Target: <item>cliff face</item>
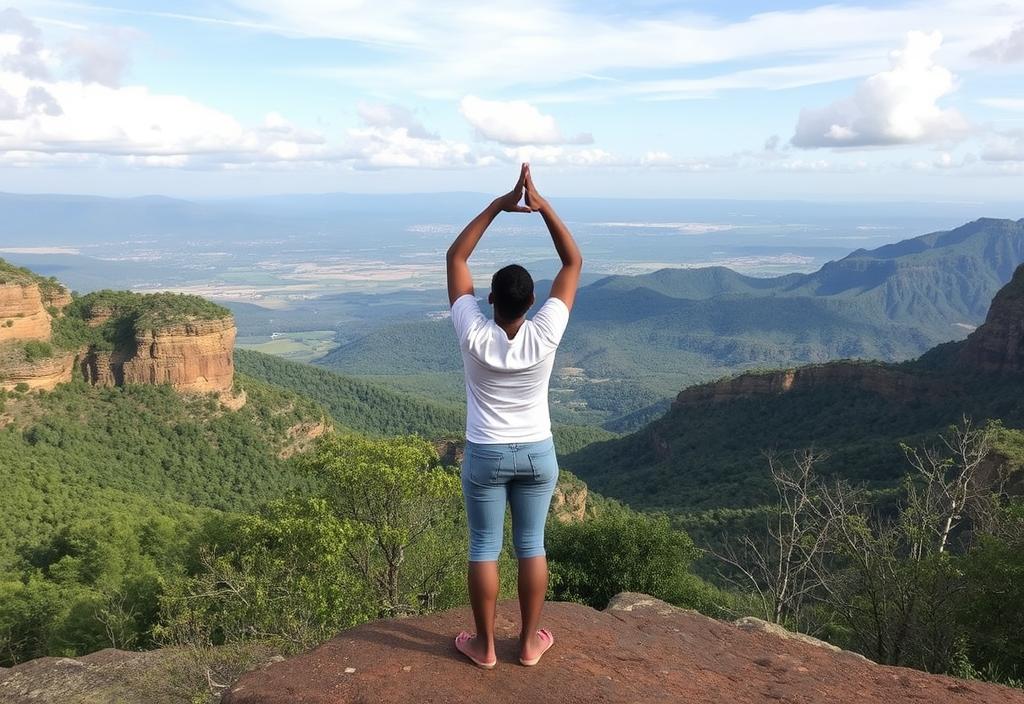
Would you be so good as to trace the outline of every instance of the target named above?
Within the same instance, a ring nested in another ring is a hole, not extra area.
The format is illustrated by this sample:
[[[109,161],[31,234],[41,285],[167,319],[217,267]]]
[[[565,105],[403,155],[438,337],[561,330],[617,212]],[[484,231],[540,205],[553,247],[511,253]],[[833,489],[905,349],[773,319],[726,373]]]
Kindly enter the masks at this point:
[[[0,285],[0,342],[15,340],[33,340],[46,341],[51,338],[51,317],[46,308],[40,288],[38,284],[28,284],[8,283]]]
[[[204,320],[183,323],[157,330],[146,330],[136,335],[132,348],[111,351],[89,351],[81,356],[80,369],[86,380],[97,385],[110,386],[128,383],[139,384],[155,384],[168,383],[182,392],[227,392],[231,390],[233,377],[233,349],[236,331],[232,318]]]
[[[0,389],[10,390],[15,388],[21,384],[25,384],[29,389],[51,390],[61,383],[70,382],[73,378],[76,356],[72,354],[55,354],[54,356],[30,362],[6,362],[0,363]]]
[[[960,356],[960,361],[965,365],[990,373],[1015,374],[1024,373],[1024,265],[1018,267],[1010,283],[997,294],[993,301],[985,322],[968,337]]]
[[[945,382],[924,378],[889,366],[856,362],[835,362],[828,364],[767,372],[748,373],[740,376],[687,388],[678,395],[672,406],[676,407],[705,402],[720,402],[762,395],[775,395],[818,388],[855,388],[872,392],[888,400],[906,400],[939,394],[947,387]]]
[[[179,302],[170,294],[160,294],[150,297],[124,292],[104,292],[107,296],[84,306],[67,307],[73,302],[68,291],[52,280],[45,280],[24,269],[12,271],[7,265],[7,280],[0,284],[0,389],[10,390],[24,384],[30,389],[52,390],[57,384],[70,381],[77,374],[92,384],[106,386],[126,384],[169,384],[181,392],[194,393],[219,392],[226,407],[236,408],[244,404],[244,395],[232,396],[233,371],[233,353],[236,331],[233,319],[227,312],[199,315],[177,311],[172,307]],[[125,342],[120,336],[113,350],[104,349],[104,345],[84,344],[78,349],[61,349],[54,343],[50,355],[39,349],[28,351],[24,342],[52,342],[55,319],[65,317],[65,309],[98,335],[103,332],[99,329],[115,317],[115,324],[132,324],[134,331]],[[156,324],[147,324],[145,313],[161,306],[171,306],[165,317],[155,316]],[[206,306],[218,308],[193,296],[184,307],[197,301]]]

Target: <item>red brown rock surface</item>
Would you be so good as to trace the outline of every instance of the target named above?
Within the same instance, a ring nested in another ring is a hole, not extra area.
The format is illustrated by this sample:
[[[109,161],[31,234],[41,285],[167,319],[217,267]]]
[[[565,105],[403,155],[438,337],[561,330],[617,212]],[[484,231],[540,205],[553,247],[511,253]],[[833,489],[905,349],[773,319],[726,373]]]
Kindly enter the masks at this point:
[[[0,389],[11,390],[23,383],[30,389],[38,389],[51,390],[59,384],[71,381],[75,364],[75,355],[71,353],[58,354],[32,362],[5,363],[0,370]]]
[[[25,284],[9,283],[0,285],[0,342],[10,340],[40,340],[45,341],[51,339],[51,317],[47,311],[37,284]]]
[[[521,704],[707,703],[748,704],[767,702],[850,704],[917,702],[932,704],[1024,704],[1024,692],[994,685],[875,664],[857,655],[758,629],[717,621],[639,594],[617,596],[604,612],[565,602],[546,605],[544,623],[555,633],[556,643],[536,668],[524,668],[515,661],[518,608],[514,601],[501,602],[498,609],[499,665],[492,671],[479,670],[453,649],[452,637],[472,621],[466,607],[424,617],[373,622],[344,632],[316,649],[243,675],[221,700],[226,704],[323,704],[391,702]]]
[[[999,373],[1024,373],[1024,265],[1018,267],[1010,283],[1002,289],[994,298],[985,322],[969,336],[960,357],[963,364],[985,371]]]
[[[182,392],[230,392],[233,379],[233,350],[236,332],[233,317],[219,319],[191,321],[154,331],[145,331],[135,337],[135,350],[89,353],[82,358],[82,372],[87,380],[94,384],[108,386],[126,383],[147,384],[169,383]]]
[[[824,387],[856,388],[873,392],[888,400],[902,400],[943,393],[949,385],[941,381],[926,378],[878,364],[862,362],[834,362],[819,365],[767,372],[754,372],[685,389],[677,397],[673,405],[680,406],[703,402],[719,402],[761,395],[775,395]]]

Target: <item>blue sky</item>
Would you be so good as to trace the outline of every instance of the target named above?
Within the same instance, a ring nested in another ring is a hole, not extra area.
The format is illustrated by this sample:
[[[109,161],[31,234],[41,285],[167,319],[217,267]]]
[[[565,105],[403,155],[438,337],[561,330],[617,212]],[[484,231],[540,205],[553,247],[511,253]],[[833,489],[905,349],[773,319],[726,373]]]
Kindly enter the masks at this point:
[[[550,2],[485,3],[461,1],[259,0],[95,3],[27,0],[0,12],[0,190],[134,195],[146,193],[206,197],[292,192],[501,190],[520,160],[530,160],[540,183],[553,194],[609,196],[1005,201],[1019,199],[1024,153],[1024,0],[842,3]]]

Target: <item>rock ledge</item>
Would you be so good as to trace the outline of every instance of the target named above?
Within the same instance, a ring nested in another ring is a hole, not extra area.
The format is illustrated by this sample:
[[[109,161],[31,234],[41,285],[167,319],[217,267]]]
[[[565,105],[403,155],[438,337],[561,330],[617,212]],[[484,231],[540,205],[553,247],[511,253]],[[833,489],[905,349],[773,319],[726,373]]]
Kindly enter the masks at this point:
[[[1024,704],[1024,692],[989,684],[880,665],[809,638],[793,637],[751,621],[731,625],[639,594],[619,594],[604,612],[569,603],[548,603],[543,624],[555,632],[556,644],[537,668],[524,668],[516,662],[518,608],[514,600],[498,604],[499,665],[492,671],[478,670],[453,649],[451,638],[472,621],[467,607],[422,617],[371,622],[342,633],[313,650],[243,675],[223,697],[224,704],[308,704],[390,702],[586,703],[667,702],[752,704],[756,702],[841,703],[898,702]]]

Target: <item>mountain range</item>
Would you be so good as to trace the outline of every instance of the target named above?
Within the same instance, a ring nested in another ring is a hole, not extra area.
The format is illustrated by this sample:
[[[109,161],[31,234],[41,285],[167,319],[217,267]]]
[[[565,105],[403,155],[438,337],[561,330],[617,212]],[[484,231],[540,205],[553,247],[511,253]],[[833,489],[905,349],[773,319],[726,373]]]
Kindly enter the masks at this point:
[[[609,276],[581,288],[557,359],[552,401],[552,416],[565,422],[596,422],[616,431],[633,429],[664,411],[671,391],[743,370],[853,358],[895,361],[913,358],[939,343],[962,338],[981,322],[991,298],[1024,259],[1024,220],[982,218],[949,231],[936,232],[872,250],[858,250],[811,273],[765,278],[746,276],[726,268],[664,269],[641,276]],[[347,373],[404,379],[403,388],[415,388],[420,375],[432,394],[442,387],[455,399],[461,392],[461,363],[449,321],[427,320],[389,324],[332,351],[316,363]],[[537,283],[538,302],[545,297],[548,283]]]
[[[1024,270],[1022,265],[994,298],[984,324],[963,340],[940,344],[916,360],[900,363],[843,361],[763,372],[751,372],[682,390],[664,416],[625,437],[595,443],[564,457],[562,463],[596,490],[639,507],[687,513],[759,506],[771,500],[773,490],[763,453],[774,452],[786,457],[789,452],[811,447],[828,454],[820,470],[879,489],[893,488],[908,471],[899,444],[933,443],[937,434],[966,415],[981,423],[992,418],[1015,428],[1024,422]],[[1016,466],[1024,464],[1024,447],[1018,433],[997,433],[998,450]]]

